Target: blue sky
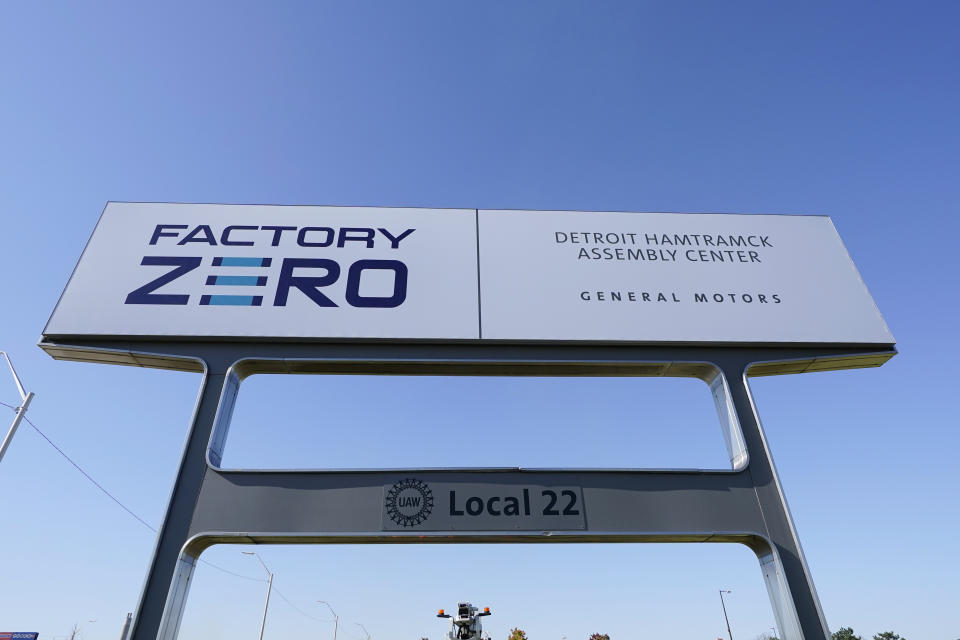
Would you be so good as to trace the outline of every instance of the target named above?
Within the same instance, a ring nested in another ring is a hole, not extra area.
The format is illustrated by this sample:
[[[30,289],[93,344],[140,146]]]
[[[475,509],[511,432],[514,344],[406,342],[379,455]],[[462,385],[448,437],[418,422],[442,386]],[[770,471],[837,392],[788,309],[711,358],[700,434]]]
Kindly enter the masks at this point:
[[[958,422],[955,399],[960,124],[956,3],[573,3],[289,3],[5,4],[0,10],[0,279],[0,348],[11,353],[25,383],[37,396],[29,415],[48,435],[123,502],[151,524],[161,519],[199,381],[196,375],[53,361],[34,345],[106,200],[604,210],[830,214],[898,342],[901,354],[879,369],[757,379],[755,394],[829,625],[852,626],[864,636],[891,628],[909,638],[957,638]],[[725,632],[716,590],[727,587],[734,636],[753,638],[774,623],[756,561],[745,548],[722,546],[587,546],[266,547],[258,549],[277,574],[276,586],[304,615],[278,597],[272,601],[266,637],[331,637],[332,626],[316,599],[332,602],[347,633],[361,638],[358,621],[376,637],[439,638],[444,628],[432,612],[466,598],[494,609],[488,628],[496,640],[518,624],[536,640],[606,631],[613,637],[717,638]],[[0,467],[0,628],[39,631],[49,640],[82,623],[85,640],[114,639],[139,594],[154,535],[95,489],[25,424]],[[505,455],[532,456],[535,424],[559,424],[578,446],[553,449],[616,465],[620,452],[591,451],[576,416],[553,409],[550,397],[644,394],[650,414],[613,409],[599,436],[615,438],[625,419],[650,465],[695,466],[723,455],[720,439],[703,390],[687,386],[604,389],[549,381],[486,384],[482,403],[473,388],[442,380],[411,390],[405,381],[383,392],[440,393],[450,400],[422,420],[428,433],[478,403],[460,427],[470,434],[507,405],[532,428],[476,437],[479,463]],[[291,387],[281,421],[262,418],[263,404],[280,392],[274,380],[250,381],[227,454],[237,460],[299,463],[305,451],[361,458],[372,454],[343,435],[316,429],[316,406],[297,403]],[[201,566],[181,633],[217,640],[256,634],[265,585]],[[263,570],[236,547],[215,547],[205,558],[235,573],[259,579]],[[297,380],[327,393],[351,394],[374,382]],[[413,441],[397,444],[396,457],[440,456]],[[16,390],[0,371],[0,400],[16,405]],[[375,412],[356,422],[371,430]]]

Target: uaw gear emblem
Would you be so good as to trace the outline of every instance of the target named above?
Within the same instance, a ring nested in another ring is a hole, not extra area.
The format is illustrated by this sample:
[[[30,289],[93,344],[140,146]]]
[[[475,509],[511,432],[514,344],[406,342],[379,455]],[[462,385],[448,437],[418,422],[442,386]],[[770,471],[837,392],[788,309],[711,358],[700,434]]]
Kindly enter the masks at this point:
[[[412,478],[407,478],[396,483],[388,490],[385,500],[385,507],[388,515],[393,522],[401,527],[412,527],[420,524],[426,520],[432,512],[434,505],[433,495],[428,485],[422,481]]]

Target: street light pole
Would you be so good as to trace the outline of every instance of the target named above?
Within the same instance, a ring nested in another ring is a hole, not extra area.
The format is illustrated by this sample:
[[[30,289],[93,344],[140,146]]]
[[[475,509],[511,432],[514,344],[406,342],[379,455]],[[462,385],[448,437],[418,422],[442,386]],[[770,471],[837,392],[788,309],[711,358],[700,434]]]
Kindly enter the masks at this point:
[[[360,626],[362,630],[363,630],[367,637],[367,640],[370,640],[371,637],[370,634],[362,624],[358,623],[354,623],[355,625]]]
[[[255,552],[242,551],[243,554],[255,556],[262,566],[268,575],[268,589],[260,631],[259,639],[263,640],[266,619],[272,587],[273,574],[267,567],[259,555]]]
[[[0,444],[0,461],[2,461],[3,457],[13,438],[34,396],[33,392],[25,392],[23,387],[9,357],[6,352],[0,351],[0,352],[6,360],[21,397],[21,405],[16,409],[16,413],[11,426],[3,440]]]
[[[732,631],[730,630],[730,626],[723,598],[723,594],[726,593],[728,594],[733,593],[729,590],[719,590],[723,611],[728,630],[728,633],[730,637],[730,640],[732,640]]]
[[[338,617],[331,605],[327,601],[319,600],[316,602],[324,604],[328,607],[334,617],[335,626],[334,629],[334,635],[333,640],[336,640],[337,635],[338,621]]]
[[[127,637],[132,620],[132,613],[128,613],[121,632],[120,640],[127,640]]]

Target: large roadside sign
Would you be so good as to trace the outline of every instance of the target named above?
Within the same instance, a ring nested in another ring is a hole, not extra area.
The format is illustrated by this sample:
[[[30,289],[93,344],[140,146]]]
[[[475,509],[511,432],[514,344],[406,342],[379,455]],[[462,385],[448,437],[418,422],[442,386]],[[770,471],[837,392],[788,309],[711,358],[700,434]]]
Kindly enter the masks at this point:
[[[131,630],[133,640],[175,640],[199,553],[217,543],[630,542],[742,543],[754,551],[762,570],[780,637],[796,640],[830,637],[749,389],[748,376],[878,366],[895,354],[892,336],[829,218],[820,216],[640,213],[138,203],[108,203],[44,331],[41,347],[57,358],[204,372],[181,466]],[[378,375],[696,376],[710,385],[729,453],[730,469],[453,468],[255,471],[220,468],[233,408],[243,378],[258,373],[370,373]]]
[[[45,331],[44,336],[150,336],[255,338],[593,342],[724,344],[894,344],[893,338],[829,218],[820,216],[573,212],[343,207],[108,203]]]

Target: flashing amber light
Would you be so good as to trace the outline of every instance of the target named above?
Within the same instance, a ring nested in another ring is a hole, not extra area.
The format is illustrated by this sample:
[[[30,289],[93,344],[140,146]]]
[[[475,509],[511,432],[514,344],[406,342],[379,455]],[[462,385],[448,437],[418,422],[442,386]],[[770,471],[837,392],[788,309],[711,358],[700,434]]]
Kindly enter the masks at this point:
[[[490,612],[490,608],[489,607],[485,607],[484,610],[485,613],[489,613]]]
[[[444,609],[440,609],[438,612],[438,615],[444,615]]]

